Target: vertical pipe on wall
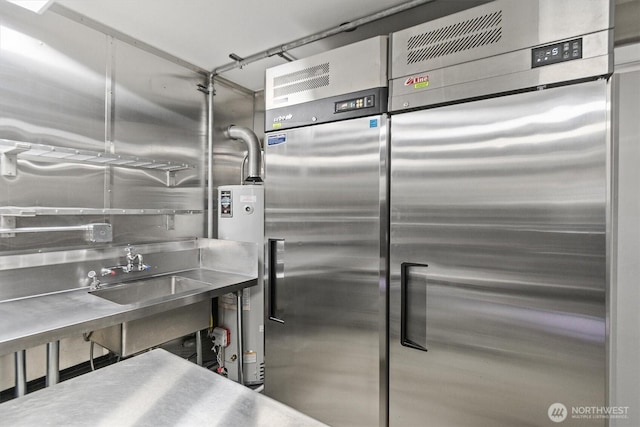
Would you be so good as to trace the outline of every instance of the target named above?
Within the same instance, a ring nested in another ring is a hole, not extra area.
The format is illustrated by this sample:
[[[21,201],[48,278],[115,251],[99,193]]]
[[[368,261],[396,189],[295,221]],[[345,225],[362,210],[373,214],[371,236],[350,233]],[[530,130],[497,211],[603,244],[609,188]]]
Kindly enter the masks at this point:
[[[15,397],[20,397],[25,395],[27,390],[26,363],[26,350],[22,350],[15,352]]]
[[[213,99],[215,94],[214,83],[214,75],[211,73],[208,78],[208,110],[207,133],[207,214],[207,237],[211,239],[213,236],[213,157],[213,137],[214,129],[213,125],[214,119],[214,111],[213,113],[214,104]]]
[[[114,153],[115,119],[115,70],[116,66],[115,49],[115,39],[111,36],[107,36],[106,48],[107,52],[105,76],[105,102],[104,121],[105,125],[104,142],[104,153]],[[112,207],[113,167],[108,165],[104,170],[103,208],[107,209]]]
[[[243,353],[244,355],[243,346],[243,321],[242,323],[243,305],[242,303],[243,291],[239,289],[236,293],[237,315],[237,332],[236,336],[237,340],[237,366],[238,372],[237,376],[239,384],[244,385],[243,360]]]
[[[200,366],[204,365],[203,364],[203,355],[202,338],[201,331],[196,331],[195,335],[196,343],[196,364]]]
[[[46,387],[57,384],[59,381],[59,340],[54,342],[49,342],[47,345],[47,352],[46,375]]]

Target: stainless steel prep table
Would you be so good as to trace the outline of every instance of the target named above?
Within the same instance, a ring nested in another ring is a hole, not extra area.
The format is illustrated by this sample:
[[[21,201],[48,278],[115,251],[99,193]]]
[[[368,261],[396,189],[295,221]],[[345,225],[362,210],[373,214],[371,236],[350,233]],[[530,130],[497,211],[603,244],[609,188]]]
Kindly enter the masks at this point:
[[[48,294],[8,301],[0,303],[0,355],[18,351],[60,339],[70,335],[94,330],[141,318],[232,292],[256,285],[258,277],[200,268],[178,272],[181,276],[196,279],[211,284],[207,287],[201,288],[161,302],[145,302],[137,304],[123,305],[117,304],[90,294],[86,288]]]
[[[0,404],[0,417],[3,425],[20,426],[46,425],[55,426],[194,426],[323,426],[325,425],[287,406],[160,349],[157,349],[14,400]]]

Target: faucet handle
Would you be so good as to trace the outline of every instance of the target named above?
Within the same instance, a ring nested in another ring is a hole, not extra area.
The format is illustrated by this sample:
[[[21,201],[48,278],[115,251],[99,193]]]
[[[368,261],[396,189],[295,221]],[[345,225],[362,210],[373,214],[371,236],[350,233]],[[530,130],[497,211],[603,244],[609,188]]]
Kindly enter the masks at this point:
[[[92,271],[89,271],[87,276],[91,279],[91,281],[90,285],[92,289],[98,289],[100,286],[100,282],[97,278],[97,275],[95,271],[94,270],[90,270]]]
[[[116,272],[112,269],[106,268],[102,268],[101,271],[101,276],[108,276],[106,275],[115,276],[116,274]]]

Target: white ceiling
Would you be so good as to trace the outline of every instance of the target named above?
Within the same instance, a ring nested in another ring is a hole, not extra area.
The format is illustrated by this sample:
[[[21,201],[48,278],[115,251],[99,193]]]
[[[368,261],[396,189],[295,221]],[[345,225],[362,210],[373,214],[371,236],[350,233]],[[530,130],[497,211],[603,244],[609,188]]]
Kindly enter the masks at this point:
[[[245,57],[380,11],[407,1],[405,0],[150,0],[55,0],[56,3],[204,69],[210,70],[230,62],[229,54],[233,53]],[[300,58],[380,34],[385,34],[480,4],[488,0],[436,0],[422,6],[370,24],[349,33],[345,33],[289,51],[294,57]],[[284,63],[284,58],[272,57],[236,70],[225,72],[222,76],[254,91],[264,88],[264,69]]]

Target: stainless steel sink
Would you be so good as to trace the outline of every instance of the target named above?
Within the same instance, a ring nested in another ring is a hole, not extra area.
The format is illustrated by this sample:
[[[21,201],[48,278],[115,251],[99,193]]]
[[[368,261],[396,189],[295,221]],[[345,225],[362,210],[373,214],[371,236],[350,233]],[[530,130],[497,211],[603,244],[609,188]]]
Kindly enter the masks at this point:
[[[208,327],[211,314],[211,299],[207,298],[201,301],[109,327],[94,331],[91,335],[91,340],[119,355],[125,357]],[[90,292],[95,296],[123,305],[143,303],[152,304],[162,302],[193,294],[195,290],[207,288],[208,283],[173,275],[152,278],[121,284]]]
[[[123,305],[133,304],[155,300],[178,295],[182,293],[206,287],[207,283],[179,276],[169,276],[157,277],[139,281],[126,283],[107,288],[97,290],[90,292],[93,295]]]

